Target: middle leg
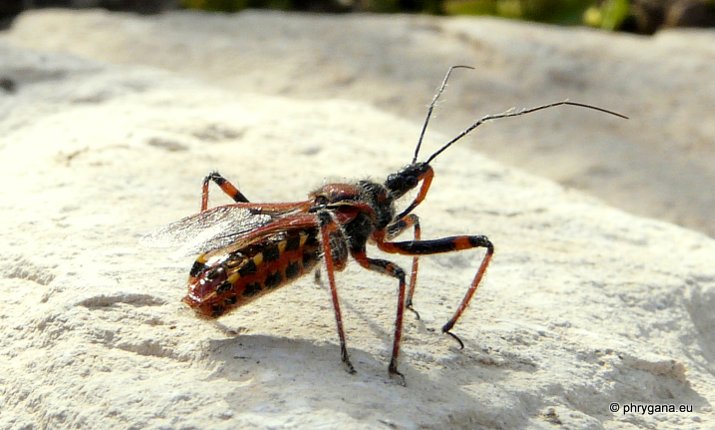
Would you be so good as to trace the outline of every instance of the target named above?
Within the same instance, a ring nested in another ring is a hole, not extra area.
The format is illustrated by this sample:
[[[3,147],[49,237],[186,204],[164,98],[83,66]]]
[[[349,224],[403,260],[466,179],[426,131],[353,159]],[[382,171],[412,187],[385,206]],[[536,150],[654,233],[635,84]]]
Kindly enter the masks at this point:
[[[387,239],[391,240],[398,236],[408,228],[413,227],[413,237],[415,241],[419,241],[421,238],[421,229],[419,221],[419,217],[415,214],[409,214],[402,218],[387,226]],[[409,285],[407,293],[406,304],[406,308],[413,312],[419,321],[420,316],[413,306],[413,297],[416,285],[418,271],[419,259],[418,255],[414,255],[412,262],[411,272]]]
[[[335,244],[338,247],[345,244],[338,225],[327,210],[318,213],[318,220],[320,228],[321,241],[323,253],[323,257],[335,315],[341,350],[341,358],[348,372],[352,374],[356,373],[348,355],[340,305],[336,285],[334,273],[336,269],[340,270],[345,264],[346,255],[342,256],[340,252],[336,252]],[[316,282],[320,279],[316,274]]]
[[[442,331],[455,339],[463,350],[464,345],[460,338],[451,332],[451,330],[468,306],[484,275],[494,253],[494,246],[486,236],[468,236],[455,236],[432,240],[419,240],[403,242],[395,242],[377,241],[378,248],[386,252],[412,256],[419,255],[426,255],[465,250],[480,247],[486,248],[486,252],[468,290],[460,304],[450,320],[442,327]]]

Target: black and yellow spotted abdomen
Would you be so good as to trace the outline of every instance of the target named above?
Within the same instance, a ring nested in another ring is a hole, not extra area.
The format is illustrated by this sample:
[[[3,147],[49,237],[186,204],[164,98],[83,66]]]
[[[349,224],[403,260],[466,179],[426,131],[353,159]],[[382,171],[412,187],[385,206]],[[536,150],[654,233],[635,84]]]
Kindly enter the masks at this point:
[[[314,268],[320,259],[320,246],[315,229],[302,229],[270,236],[259,242],[248,245],[236,245],[205,253],[198,257],[190,272],[189,281],[189,292],[182,300],[196,310],[200,315],[210,318],[216,318],[259,297],[291,282]]]

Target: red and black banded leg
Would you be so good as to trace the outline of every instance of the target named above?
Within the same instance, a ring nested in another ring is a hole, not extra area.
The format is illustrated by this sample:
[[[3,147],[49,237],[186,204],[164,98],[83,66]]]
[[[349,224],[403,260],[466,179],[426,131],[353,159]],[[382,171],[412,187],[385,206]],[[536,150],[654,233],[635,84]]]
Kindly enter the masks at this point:
[[[386,252],[407,255],[426,255],[465,250],[479,247],[486,248],[486,252],[471,284],[461,303],[450,320],[442,327],[442,331],[458,341],[462,350],[464,345],[460,338],[450,331],[461,316],[469,304],[481,281],[492,258],[494,251],[493,245],[486,236],[454,236],[431,240],[421,240],[402,242],[378,242],[377,244],[380,249]]]
[[[212,171],[203,180],[202,190],[201,211],[206,211],[208,204],[209,186],[209,182],[212,181],[221,188],[221,190],[236,202],[241,203],[246,203],[250,201],[232,184],[216,171]]]
[[[331,238],[336,237],[336,233],[339,232],[339,225],[334,221],[329,212],[323,211],[318,213],[318,220],[320,227],[321,240],[323,251],[323,256],[335,314],[338,333],[340,341],[341,351],[341,358],[348,372],[352,374],[356,373],[354,368],[349,359],[346,344],[338,295],[334,275],[336,264],[333,258],[333,250],[331,244]],[[341,261],[336,263],[340,265]]]
[[[414,227],[414,240],[419,241],[421,238],[421,229],[418,216],[414,214],[410,214],[387,226],[387,239],[393,239],[410,227]],[[413,312],[418,320],[420,319],[420,315],[413,307],[413,297],[416,285],[418,270],[418,257],[416,254],[413,258],[410,279],[406,301],[406,308]]]
[[[353,250],[351,254],[360,265],[366,269],[384,274],[398,279],[399,283],[398,292],[398,302],[392,353],[391,360],[388,369],[390,376],[395,376],[399,378],[402,385],[405,385],[404,377],[397,369],[400,344],[402,330],[404,309],[405,305],[405,273],[400,267],[390,261],[379,259],[374,259],[367,257],[364,249],[357,251]]]

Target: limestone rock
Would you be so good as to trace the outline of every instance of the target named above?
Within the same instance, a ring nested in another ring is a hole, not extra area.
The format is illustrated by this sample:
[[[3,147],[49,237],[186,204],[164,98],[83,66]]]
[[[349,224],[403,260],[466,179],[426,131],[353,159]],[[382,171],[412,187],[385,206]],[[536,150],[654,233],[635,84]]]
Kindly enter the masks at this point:
[[[133,65],[112,65],[62,54],[31,51],[5,39],[0,45],[0,69],[16,88],[0,96],[1,215],[3,227],[0,322],[0,428],[349,428],[660,428],[712,427],[715,396],[715,267],[715,242],[704,235],[657,220],[639,218],[551,182],[501,165],[471,150],[466,140],[434,160],[436,175],[428,198],[418,209],[425,239],[467,233],[488,235],[496,245],[496,257],[469,310],[454,330],[466,342],[464,351],[438,330],[460,301],[482,255],[479,251],[423,257],[415,303],[423,319],[407,314],[400,365],[408,386],[396,385],[387,375],[397,288],[391,279],[351,266],[337,275],[350,353],[358,374],[350,376],[341,365],[329,293],[307,277],[213,323],[199,319],[180,302],[193,258],[141,244],[141,235],[198,210],[202,177],[217,168],[253,201],[296,201],[326,181],[384,177],[409,162],[420,125],[360,103],[341,100],[300,100],[254,94],[235,95],[217,87],[159,70]],[[692,405],[692,412],[623,412],[630,405]],[[568,115],[607,129],[618,120],[579,110]],[[423,158],[447,138],[433,131],[425,142]],[[526,135],[544,125],[511,121]],[[211,205],[229,203],[217,190],[212,189]],[[409,268],[409,259],[393,257],[398,264]],[[621,410],[608,410],[614,401]]]

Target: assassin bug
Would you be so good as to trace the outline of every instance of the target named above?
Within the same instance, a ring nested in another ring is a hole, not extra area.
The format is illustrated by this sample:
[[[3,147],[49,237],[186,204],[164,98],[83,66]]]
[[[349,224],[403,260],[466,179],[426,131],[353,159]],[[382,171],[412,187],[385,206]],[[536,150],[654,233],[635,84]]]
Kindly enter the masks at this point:
[[[417,277],[419,256],[479,248],[487,250],[461,303],[441,330],[465,347],[460,338],[451,331],[468,306],[484,275],[494,252],[494,247],[485,235],[461,235],[429,240],[422,240],[419,217],[412,212],[426,197],[434,176],[430,163],[450,146],[487,121],[518,116],[561,105],[568,105],[591,109],[625,118],[623,115],[590,105],[566,101],[561,101],[518,111],[512,110],[482,117],[421,162],[417,161],[422,141],[434,107],[454,69],[469,66],[454,66],[449,69],[428,110],[411,163],[399,171],[388,176],[384,183],[362,180],[350,183],[329,183],[310,193],[308,200],[286,203],[254,203],[216,171],[211,173],[203,180],[200,213],[175,222],[157,233],[161,236],[168,235],[197,244],[201,253],[189,272],[188,293],[182,300],[204,318],[217,318],[316,269],[321,260],[328,280],[340,343],[342,360],[350,374],[355,372],[348,355],[334,273],[343,270],[350,256],[363,268],[393,277],[398,281],[398,297],[395,327],[389,373],[404,380],[397,366],[401,339],[404,309],[413,310],[413,298]],[[372,243],[386,253],[413,256],[408,285],[405,271],[391,261],[369,257],[366,252],[366,243]],[[208,209],[209,186],[212,181],[236,203]],[[401,213],[395,210],[395,201],[420,186],[412,202]],[[407,229],[413,229],[413,240],[393,241]]]

